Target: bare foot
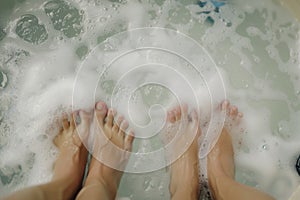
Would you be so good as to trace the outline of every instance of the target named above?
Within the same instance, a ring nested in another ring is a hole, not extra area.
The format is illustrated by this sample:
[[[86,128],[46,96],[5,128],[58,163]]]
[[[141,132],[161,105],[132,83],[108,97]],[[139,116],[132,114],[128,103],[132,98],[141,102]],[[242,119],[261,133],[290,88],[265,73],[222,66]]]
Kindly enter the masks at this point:
[[[179,154],[178,150],[184,148],[187,143],[191,145],[187,149],[175,162],[171,164],[171,176],[169,190],[170,188],[171,199],[197,199],[199,190],[198,171],[198,139],[201,132],[199,128],[198,116],[195,110],[192,111],[190,115],[188,115],[188,109],[185,104],[181,110],[179,106],[168,112],[167,126],[178,123],[177,125],[181,126],[183,128],[176,129],[177,132],[173,139],[174,143],[171,147],[169,152],[167,152],[169,158],[175,155],[176,156]],[[170,140],[171,134],[167,130],[165,139]]]
[[[84,187],[88,187],[92,185],[97,185],[103,187],[103,191],[108,198],[106,199],[115,199],[118,187],[125,168],[127,164],[132,147],[132,145],[134,138],[133,132],[131,130],[127,135],[125,132],[128,127],[128,123],[123,117],[119,117],[115,122],[114,120],[115,112],[112,110],[108,110],[108,109],[105,103],[100,101],[96,104],[95,109],[94,121],[95,135],[94,144],[93,157],[90,164],[88,176]]]
[[[63,181],[67,187],[67,192],[63,195],[66,195],[66,197],[62,199],[67,199],[74,198],[77,192],[81,186],[84,172],[87,160],[88,153],[79,136],[79,134],[82,136],[87,137],[89,133],[90,121],[90,117],[87,112],[81,111],[77,111],[72,114],[70,121],[68,121],[68,116],[64,114],[62,121],[62,127],[60,131],[54,140],[54,144],[59,148],[60,152],[58,157],[55,163],[53,181]],[[76,125],[76,116],[79,115],[81,121],[79,125]]]
[[[234,123],[238,123],[242,117],[242,113],[239,113],[236,106],[231,106],[228,101],[224,101],[221,105],[221,111],[227,113],[227,120],[224,127],[223,126],[222,132],[217,142],[211,152],[209,153],[207,162],[208,166],[207,165],[208,173],[208,179],[210,187],[212,190],[213,196],[217,199],[222,199],[219,194],[217,184],[218,186],[219,181],[226,177],[234,180],[235,169],[234,162],[234,154],[231,137],[229,133],[229,130]]]

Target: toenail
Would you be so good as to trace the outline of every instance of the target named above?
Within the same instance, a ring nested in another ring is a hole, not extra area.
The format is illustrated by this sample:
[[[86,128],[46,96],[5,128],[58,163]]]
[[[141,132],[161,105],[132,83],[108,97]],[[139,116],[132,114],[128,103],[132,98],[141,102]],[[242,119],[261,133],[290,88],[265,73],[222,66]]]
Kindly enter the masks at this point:
[[[116,115],[116,111],[115,110],[111,108],[109,111],[112,116],[115,116]]]
[[[97,104],[97,109],[100,110],[102,110],[103,109],[103,105],[100,103]]]

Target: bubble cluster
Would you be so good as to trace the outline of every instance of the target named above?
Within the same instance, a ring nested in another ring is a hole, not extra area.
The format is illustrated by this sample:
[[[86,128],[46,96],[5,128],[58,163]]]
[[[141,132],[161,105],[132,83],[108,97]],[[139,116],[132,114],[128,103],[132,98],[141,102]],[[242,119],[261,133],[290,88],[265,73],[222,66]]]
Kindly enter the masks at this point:
[[[19,37],[28,42],[35,44],[39,44],[47,40],[48,36],[45,26],[46,25],[39,24],[39,21],[37,17],[33,15],[29,14],[27,14],[22,16],[21,16],[16,25],[16,32]]]
[[[53,25],[56,30],[62,31],[63,34],[69,38],[75,37],[79,35],[83,30],[83,26],[82,22],[83,16],[78,9],[71,5],[71,4],[61,0],[50,0],[52,1],[48,1],[44,6],[44,9],[46,13],[49,17]]]

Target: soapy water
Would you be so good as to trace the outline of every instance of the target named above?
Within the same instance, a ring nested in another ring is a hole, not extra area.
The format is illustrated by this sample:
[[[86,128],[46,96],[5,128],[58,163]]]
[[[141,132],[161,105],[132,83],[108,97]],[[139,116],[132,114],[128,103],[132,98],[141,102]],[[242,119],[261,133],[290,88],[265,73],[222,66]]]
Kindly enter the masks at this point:
[[[133,151],[138,157],[130,159],[127,171],[145,172],[141,174],[124,173],[118,196],[124,199],[165,199],[169,197],[168,190],[169,173],[164,167],[167,163],[161,154],[157,154],[156,160],[141,156],[157,151],[163,147],[158,132],[164,124],[166,110],[177,103],[187,102],[190,108],[194,107],[200,110],[201,128],[209,136],[207,122],[211,122],[211,112],[226,95],[244,114],[243,131],[239,127],[233,131],[235,144],[236,176],[238,181],[270,193],[278,199],[286,199],[299,184],[299,179],[294,167],[299,153],[299,90],[299,23],[276,1],[255,1],[251,2],[237,1],[155,1],[151,2],[115,1],[27,1],[14,1],[14,7],[7,6],[7,12],[13,11],[0,19],[0,84],[1,88],[0,119],[1,132],[0,149],[0,194],[3,196],[22,187],[46,182],[51,179],[53,163],[58,152],[51,142],[57,131],[54,121],[64,111],[70,111],[78,108],[91,109],[95,101],[103,99],[127,118],[137,135]],[[135,29],[145,27],[159,27],[167,29],[144,29]],[[193,40],[203,47],[192,48]],[[221,73],[208,73],[214,69]],[[243,144],[237,145],[241,136]],[[135,48],[134,44],[146,48]],[[201,154],[206,156],[207,150]],[[118,58],[114,63],[112,58]],[[217,67],[212,66],[215,62]]]
[[[129,120],[129,125],[135,132],[135,138],[144,144],[163,138],[162,128],[165,127],[166,111],[177,104],[182,106],[183,102],[197,109],[202,104],[201,111],[208,110],[202,106],[208,102],[203,103],[202,98],[209,102],[208,109],[215,109],[223,99],[226,99],[225,90],[221,76],[215,64],[207,52],[192,39],[171,29],[153,28],[144,28],[122,32],[111,37],[92,50],[78,70],[73,88],[72,105],[74,110],[96,104],[97,99],[105,99],[109,106],[115,109]],[[164,145],[157,149],[146,149],[146,152],[131,152],[131,161],[125,171],[133,173],[149,172],[166,167],[181,155],[193,141],[193,137],[187,139],[187,145],[183,147],[173,159],[165,162],[164,152],[169,151],[176,139],[169,141],[163,140]],[[212,114],[209,118],[207,131],[203,133],[203,142],[201,141],[200,158],[206,157],[219,134],[225,119],[220,119]],[[108,80],[114,80],[112,91],[104,90],[100,87]],[[121,170],[118,166],[110,166],[110,160],[104,160],[99,156],[94,156],[111,167]],[[93,152],[93,147],[88,141],[84,141],[89,150]],[[148,94],[153,89],[162,91]],[[143,162],[139,163],[142,157]],[[180,128],[176,132],[180,133]]]

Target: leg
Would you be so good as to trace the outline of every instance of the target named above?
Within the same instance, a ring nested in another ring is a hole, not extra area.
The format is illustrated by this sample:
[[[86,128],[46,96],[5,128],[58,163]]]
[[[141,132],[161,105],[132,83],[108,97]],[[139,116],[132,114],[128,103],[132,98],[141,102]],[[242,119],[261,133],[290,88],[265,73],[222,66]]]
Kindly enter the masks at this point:
[[[177,150],[183,148],[187,141],[187,138],[191,139],[192,143],[184,153],[170,166],[171,174],[169,189],[171,195],[171,199],[176,200],[180,200],[185,199],[189,200],[194,199],[194,200],[198,199],[199,186],[198,175],[198,138],[200,133],[198,118],[196,111],[192,111],[192,113],[188,116],[188,110],[186,105],[184,105],[181,111],[180,107],[177,107],[168,113],[167,125],[169,124],[180,123],[180,126],[183,126],[183,129],[177,132],[177,136],[171,138],[174,139],[174,144],[171,144],[171,152],[167,152],[169,158],[175,155],[176,156],[178,155]],[[166,129],[164,134],[169,134]],[[173,130],[171,134],[175,135],[174,134]],[[165,143],[168,141],[164,141]]]
[[[77,130],[82,131],[81,135],[87,135],[89,132],[89,118],[88,114],[83,111],[80,111],[81,122],[76,128],[75,119],[75,115],[79,112],[74,112],[71,118],[71,122],[68,122],[67,116],[64,116],[62,122],[63,127],[59,133],[54,140],[55,145],[59,148],[60,152],[58,157],[55,163],[54,170],[54,175],[52,181],[49,183],[25,189],[8,196],[5,200],[19,200],[17,199],[28,200],[34,199],[43,200],[49,200],[54,199],[61,200],[74,198],[76,194],[81,186],[81,184],[85,167],[87,158],[87,151],[80,139]]]
[[[235,171],[234,166],[234,154],[231,137],[229,133],[227,128],[223,128],[222,132],[218,141],[208,156],[208,176],[210,187],[212,191],[214,197],[219,200],[227,199],[234,200],[254,200],[273,200],[272,197],[258,190],[245,185],[239,183],[234,180],[234,175]],[[228,116],[234,121],[236,121],[243,116],[242,115],[235,106],[230,106],[228,101],[224,101],[221,106],[223,111],[228,110]]]
[[[90,164],[87,178],[83,188],[78,195],[76,199],[85,199],[89,200],[98,199],[103,199],[107,200],[111,199],[115,199],[117,191],[122,175],[127,163],[132,146],[133,138],[134,140],[133,132],[130,130],[128,135],[124,132],[128,127],[128,123],[120,116],[114,124],[114,111],[108,109],[105,103],[100,101],[96,105],[94,119],[94,125],[96,136],[93,153],[93,157]],[[115,150],[117,146],[120,151]]]

